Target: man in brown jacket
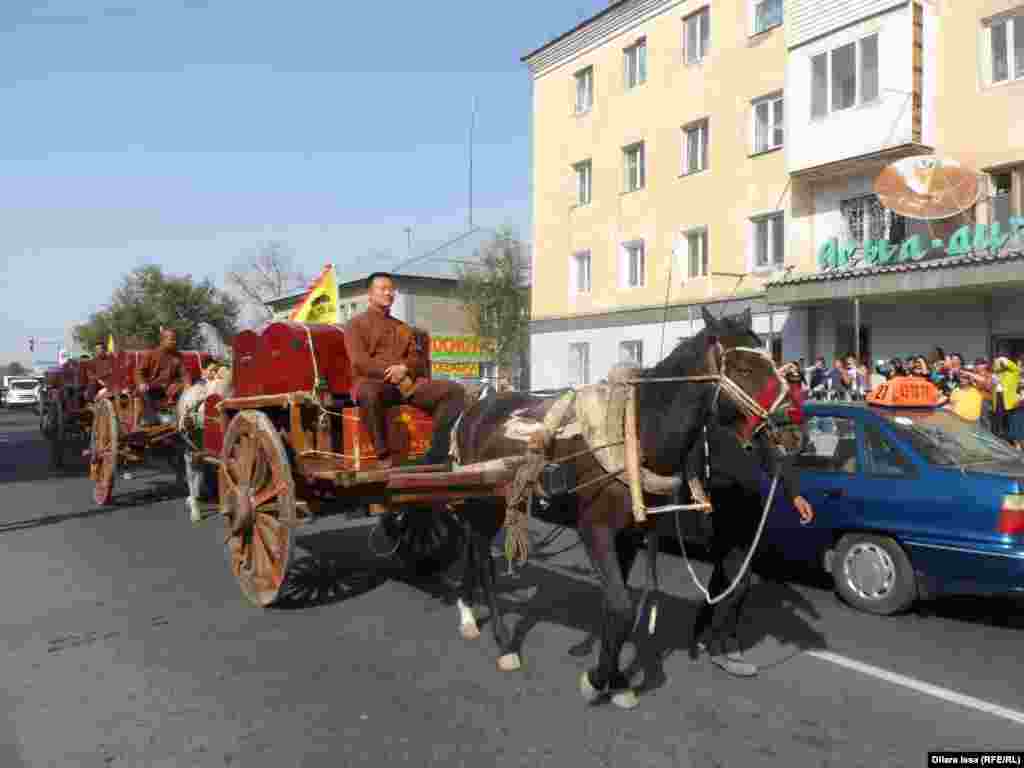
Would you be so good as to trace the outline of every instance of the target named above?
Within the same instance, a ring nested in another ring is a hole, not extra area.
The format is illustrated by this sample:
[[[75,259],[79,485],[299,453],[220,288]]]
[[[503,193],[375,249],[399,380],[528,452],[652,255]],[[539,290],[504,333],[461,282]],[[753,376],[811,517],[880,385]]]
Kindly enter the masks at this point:
[[[432,415],[434,422],[431,446],[421,464],[447,464],[450,445],[450,433],[464,406],[465,391],[458,383],[445,380],[429,380],[426,355],[418,350],[412,328],[390,315],[395,295],[394,277],[386,273],[376,272],[367,279],[369,309],[350,320],[345,330],[345,343],[352,366],[356,401],[374,442],[376,454],[386,468],[391,466],[392,458],[388,444],[385,414],[387,408],[406,402]]]
[[[191,378],[177,348],[177,337],[174,329],[166,328],[160,332],[160,344],[157,349],[148,352],[135,372],[137,390],[143,402],[143,413],[140,426],[151,426],[158,423],[156,407],[159,402],[167,398],[172,398],[191,385]]]

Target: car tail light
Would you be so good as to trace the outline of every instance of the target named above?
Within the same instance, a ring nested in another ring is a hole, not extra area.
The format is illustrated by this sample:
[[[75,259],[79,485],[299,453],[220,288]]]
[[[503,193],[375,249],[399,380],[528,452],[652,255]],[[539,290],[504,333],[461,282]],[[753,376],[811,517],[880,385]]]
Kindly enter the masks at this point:
[[[1004,495],[999,521],[998,532],[1007,535],[1024,535],[1024,494]]]

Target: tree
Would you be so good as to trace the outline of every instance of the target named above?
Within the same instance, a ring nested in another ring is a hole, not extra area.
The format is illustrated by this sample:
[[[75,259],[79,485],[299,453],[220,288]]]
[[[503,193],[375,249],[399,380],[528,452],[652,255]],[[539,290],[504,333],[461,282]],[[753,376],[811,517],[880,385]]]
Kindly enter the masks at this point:
[[[189,276],[174,276],[165,274],[160,267],[151,265],[138,268],[124,277],[120,286],[116,288],[108,306],[92,315],[86,323],[76,326],[74,333],[76,340],[90,351],[97,342],[105,345],[111,334],[120,349],[150,348],[157,345],[161,327],[173,328],[177,333],[179,349],[194,349],[202,342],[200,325],[207,324],[225,341],[230,341],[238,329],[239,306],[236,300],[218,289],[207,279],[197,283]]]
[[[529,345],[529,259],[525,246],[506,229],[498,231],[493,239],[482,246],[474,255],[476,264],[459,267],[458,294],[475,333],[482,338],[493,340],[496,362],[503,368],[524,369]]]
[[[283,243],[270,240],[226,272],[226,283],[229,289],[237,293],[246,309],[259,320],[269,320],[274,313],[266,305],[267,301],[307,287],[312,281],[306,274],[294,267],[293,256]]]
[[[15,361],[4,366],[4,375],[19,376],[26,375],[30,373],[29,369],[19,362]]]

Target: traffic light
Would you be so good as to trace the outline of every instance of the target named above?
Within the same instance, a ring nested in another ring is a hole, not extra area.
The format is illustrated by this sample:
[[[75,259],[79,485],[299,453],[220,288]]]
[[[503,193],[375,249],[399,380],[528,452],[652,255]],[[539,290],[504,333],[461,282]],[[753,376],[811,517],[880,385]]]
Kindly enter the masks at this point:
[[[35,338],[31,337],[30,336],[29,343],[30,352],[34,352],[35,342]]]

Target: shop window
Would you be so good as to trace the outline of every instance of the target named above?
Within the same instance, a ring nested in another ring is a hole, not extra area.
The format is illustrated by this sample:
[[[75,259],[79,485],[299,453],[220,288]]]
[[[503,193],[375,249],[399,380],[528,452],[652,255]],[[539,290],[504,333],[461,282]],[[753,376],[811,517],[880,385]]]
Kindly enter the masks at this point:
[[[840,206],[842,216],[846,230],[845,234],[848,240],[857,243],[862,249],[866,242],[884,238],[886,234],[886,221],[885,210],[875,195],[867,195],[841,201]]]
[[[1009,220],[1011,213],[1011,203],[1012,173],[998,173],[990,175],[991,183],[991,192],[989,200],[990,223],[998,222],[1001,226],[1001,230],[1005,233],[1009,231]]]

